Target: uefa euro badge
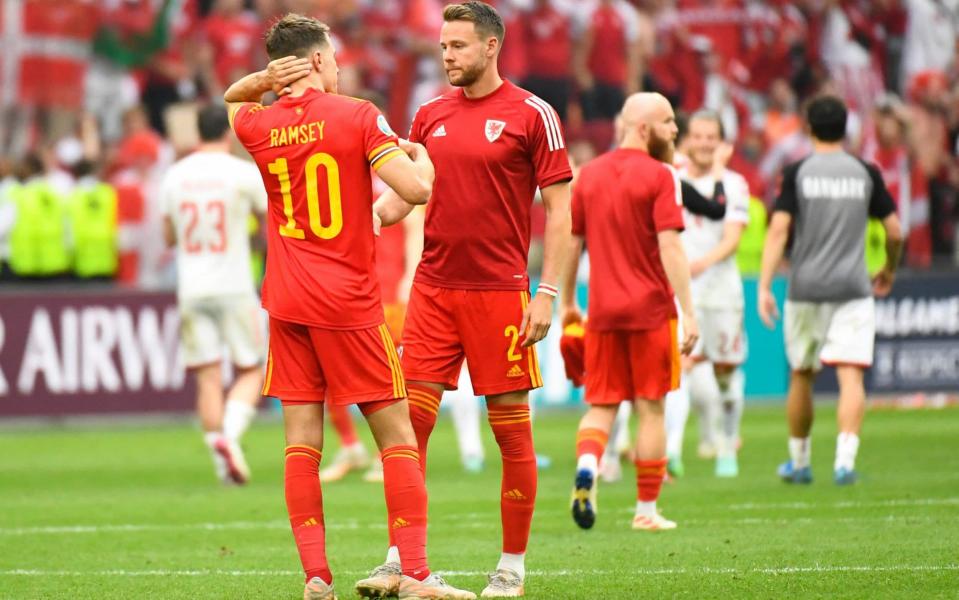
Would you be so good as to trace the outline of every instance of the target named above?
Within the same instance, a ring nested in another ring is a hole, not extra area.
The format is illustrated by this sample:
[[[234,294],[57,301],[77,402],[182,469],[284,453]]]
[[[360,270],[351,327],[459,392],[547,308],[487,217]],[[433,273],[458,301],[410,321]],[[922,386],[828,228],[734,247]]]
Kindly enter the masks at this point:
[[[506,123],[502,121],[494,120],[486,120],[485,134],[487,139],[491,143],[497,140],[504,130]]]

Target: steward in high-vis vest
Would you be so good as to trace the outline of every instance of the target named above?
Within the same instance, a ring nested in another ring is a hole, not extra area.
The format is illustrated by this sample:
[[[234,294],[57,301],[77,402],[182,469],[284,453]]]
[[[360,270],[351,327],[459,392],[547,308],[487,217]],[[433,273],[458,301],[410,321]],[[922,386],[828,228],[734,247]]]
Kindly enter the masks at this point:
[[[70,198],[69,206],[74,246],[74,274],[81,279],[98,278],[111,278],[115,276],[118,266],[117,194],[114,188],[91,175],[85,175],[79,180],[75,189]]]
[[[49,183],[40,177],[35,177],[10,190],[9,197],[15,208],[15,221],[10,234],[9,249],[9,267],[17,277],[32,278],[54,277],[65,274],[70,268],[70,255],[67,243],[67,211],[65,202]]]

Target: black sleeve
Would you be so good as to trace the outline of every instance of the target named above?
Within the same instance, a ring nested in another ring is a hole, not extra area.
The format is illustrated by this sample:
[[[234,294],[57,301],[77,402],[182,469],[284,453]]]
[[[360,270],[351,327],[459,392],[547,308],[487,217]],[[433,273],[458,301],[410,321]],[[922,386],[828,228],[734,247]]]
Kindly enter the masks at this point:
[[[714,192],[714,200],[709,199],[700,194],[693,185],[683,180],[681,183],[681,189],[683,205],[690,213],[705,217],[711,220],[720,220],[725,217],[726,207],[724,202],[716,201],[726,196],[721,181],[718,181]]]
[[[896,211],[896,204],[884,182],[880,172],[875,165],[866,163],[866,166],[872,180],[872,193],[869,204],[869,215],[881,220],[885,218]]]
[[[794,216],[798,213],[799,207],[797,189],[797,174],[802,161],[784,167],[781,175],[780,190],[773,207],[773,211],[779,211],[786,212]]]

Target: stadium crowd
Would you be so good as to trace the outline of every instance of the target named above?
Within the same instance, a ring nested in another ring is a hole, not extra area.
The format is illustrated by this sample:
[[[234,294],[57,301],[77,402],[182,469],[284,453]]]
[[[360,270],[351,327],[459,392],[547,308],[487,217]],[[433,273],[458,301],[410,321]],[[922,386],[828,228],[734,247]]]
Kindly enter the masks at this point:
[[[7,279],[95,278],[148,287],[170,284],[171,253],[163,246],[157,184],[170,163],[196,146],[196,106],[220,100],[225,87],[242,75],[266,64],[261,37],[275,18],[292,10],[328,21],[337,37],[341,93],[368,98],[383,107],[396,131],[406,131],[417,107],[446,88],[437,46],[443,0],[21,0],[2,0],[4,61],[0,69],[0,264]],[[690,113],[704,106],[719,112],[736,151],[729,166],[747,177],[752,196],[768,206],[774,196],[782,166],[811,152],[800,116],[802,102],[823,90],[839,94],[851,108],[850,149],[879,166],[907,231],[906,263],[915,268],[958,263],[959,205],[959,0],[496,0],[511,34],[500,61],[502,73],[551,103],[564,121],[573,161],[580,162],[610,147],[614,136],[613,121],[627,94],[644,89],[663,92],[680,112]]]

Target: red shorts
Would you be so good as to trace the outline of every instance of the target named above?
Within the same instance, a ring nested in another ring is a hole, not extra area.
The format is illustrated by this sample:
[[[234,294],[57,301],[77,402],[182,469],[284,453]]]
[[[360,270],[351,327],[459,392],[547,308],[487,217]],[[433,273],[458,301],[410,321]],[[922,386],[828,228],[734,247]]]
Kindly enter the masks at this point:
[[[529,293],[525,291],[467,290],[440,288],[416,282],[412,287],[401,345],[402,366],[407,379],[442,384],[448,389],[456,389],[464,357],[467,363],[475,395],[492,395],[532,389],[543,386],[535,349],[521,347],[523,337],[519,331],[523,312],[529,301]]]
[[[271,317],[269,321],[269,353],[263,395],[277,397],[285,404],[314,403],[326,400],[338,405],[355,404],[407,397],[405,383],[398,356],[385,324],[370,328],[357,330],[331,330],[287,322]]]
[[[678,388],[680,375],[680,365],[677,334],[677,320],[671,320],[658,329],[630,331],[623,330],[605,331],[589,330],[585,338],[585,399],[588,404],[608,405],[638,398],[650,400],[661,400],[668,392]]]

